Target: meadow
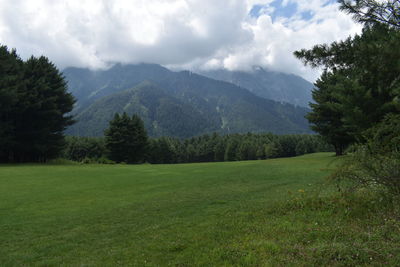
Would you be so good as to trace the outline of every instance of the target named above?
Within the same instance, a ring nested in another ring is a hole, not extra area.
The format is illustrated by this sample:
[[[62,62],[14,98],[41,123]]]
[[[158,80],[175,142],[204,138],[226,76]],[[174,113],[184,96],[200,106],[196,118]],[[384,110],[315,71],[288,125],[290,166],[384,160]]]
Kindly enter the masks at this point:
[[[110,165],[52,164],[0,165],[0,266],[117,266],[319,266],[323,265],[340,266],[358,265],[373,266],[395,266],[400,263],[400,224],[394,209],[381,195],[367,191],[344,196],[337,192],[335,185],[327,178],[339,160],[330,153],[319,153],[292,158],[256,161],[163,165]]]

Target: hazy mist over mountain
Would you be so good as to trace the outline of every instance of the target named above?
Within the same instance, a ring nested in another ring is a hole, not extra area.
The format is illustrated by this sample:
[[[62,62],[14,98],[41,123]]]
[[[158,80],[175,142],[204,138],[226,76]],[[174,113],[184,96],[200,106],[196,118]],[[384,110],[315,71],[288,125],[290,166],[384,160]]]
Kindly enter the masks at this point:
[[[232,83],[236,85],[249,90],[256,95],[262,97],[280,102],[284,102],[305,107],[309,107],[309,102],[312,102],[311,92],[314,85],[298,76],[287,74],[280,72],[266,70],[261,67],[254,67],[249,71],[229,71],[225,69],[210,71],[204,71],[199,73],[203,75],[214,79],[221,80]]]

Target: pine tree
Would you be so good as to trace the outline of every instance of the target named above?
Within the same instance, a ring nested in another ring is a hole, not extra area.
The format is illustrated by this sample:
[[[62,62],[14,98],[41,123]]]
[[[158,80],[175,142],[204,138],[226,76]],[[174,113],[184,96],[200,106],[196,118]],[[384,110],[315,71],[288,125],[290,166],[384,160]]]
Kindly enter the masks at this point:
[[[148,142],[148,138],[145,130],[143,121],[137,115],[133,115],[131,118],[124,112],[121,117],[118,112],[110,122],[109,128],[105,130],[106,146],[109,151],[109,155],[110,159],[119,162],[135,163],[144,161],[146,149]]]
[[[329,45],[317,45],[313,49],[297,51],[295,55],[305,63],[313,67],[323,67],[325,71],[319,80],[313,95],[316,104],[311,105],[313,111],[308,115],[308,119],[314,124],[314,130],[324,135],[329,142],[336,146],[338,155],[344,147],[351,141],[365,142],[364,132],[378,123],[388,114],[400,112],[400,49],[400,33],[399,28],[390,23],[384,20],[373,20],[375,10],[387,18],[396,16],[390,8],[394,1],[380,2],[372,1],[364,1],[341,1],[342,9],[354,15],[359,11],[365,10],[371,13],[363,18],[359,17],[361,22],[365,22],[362,34],[340,42],[335,42]],[[374,9],[374,5],[379,5],[380,11]],[[356,8],[352,12],[350,8]]]
[[[237,136],[230,136],[229,140],[226,147],[224,158],[225,161],[233,161],[237,160],[236,156],[238,147],[239,146],[239,142],[236,137]]]
[[[225,149],[225,145],[222,139],[220,139],[216,144],[213,149],[214,149],[214,161],[215,161],[219,162],[224,161]]]
[[[9,51],[6,46],[0,46],[0,162],[5,162],[12,161],[14,157],[14,152],[16,143],[15,136],[15,123],[16,105],[18,102],[18,93],[24,88],[23,75],[23,62],[17,55],[15,50]]]
[[[4,46],[0,46],[0,161],[9,162],[45,161],[58,155],[63,147],[64,143],[64,137],[63,132],[67,126],[73,123],[72,117],[68,113],[72,110],[74,102],[73,96],[67,92],[67,87],[63,77],[56,67],[45,57],[36,58],[32,57],[24,63],[17,55],[15,50],[10,51]]]
[[[335,74],[324,72],[320,79],[315,84],[316,88],[312,93],[315,103],[310,104],[312,110],[306,117],[312,124],[311,128],[316,132],[322,135],[328,143],[332,144],[335,148],[336,155],[342,155],[344,150],[353,140],[355,139],[348,134],[348,130],[345,126],[343,120],[345,114],[340,99],[344,89],[347,88],[345,83],[346,79],[337,73]]]
[[[375,0],[338,0],[340,5],[340,9],[345,12],[352,15],[355,20],[361,23],[372,24],[380,23],[388,25],[390,27],[400,29],[400,1],[398,0],[379,1]]]
[[[18,123],[16,127],[16,136],[18,144],[18,153],[19,161],[46,161],[47,159],[56,157],[64,145],[64,138],[63,131],[74,122],[71,115],[68,115],[73,108],[74,100],[73,96],[67,92],[67,85],[62,75],[56,67],[47,58],[43,56],[39,58],[32,57],[26,61],[24,71],[24,77],[26,89],[20,97],[18,108],[19,112]]]

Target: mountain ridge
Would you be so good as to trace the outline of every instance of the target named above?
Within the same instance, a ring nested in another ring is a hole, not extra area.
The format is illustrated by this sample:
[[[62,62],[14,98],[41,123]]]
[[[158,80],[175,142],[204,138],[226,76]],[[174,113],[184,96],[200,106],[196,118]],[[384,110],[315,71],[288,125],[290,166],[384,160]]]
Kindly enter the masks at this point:
[[[111,116],[116,112],[137,113],[143,117],[146,128],[151,136],[158,136],[165,135],[185,138],[209,132],[232,133],[255,132],[292,133],[309,133],[308,124],[304,117],[308,110],[303,108],[262,98],[255,95],[248,90],[227,82],[213,79],[188,71],[173,72],[161,66],[154,64],[140,64],[138,65],[118,65],[106,71],[91,71],[75,68],[64,71],[70,90],[78,99],[75,111],[78,122],[67,130],[67,134],[78,135],[101,135]],[[147,114],[144,110],[152,111]],[[123,97],[117,94],[122,92]],[[156,115],[152,117],[150,113]]]
[[[298,76],[293,74],[288,74],[280,72],[266,70],[261,67],[255,66],[249,71],[230,71],[225,69],[221,69],[204,71],[199,71],[198,73],[207,77],[228,82],[247,89],[258,96],[280,102],[284,102],[308,108],[311,101],[312,103],[312,94],[313,84]]]

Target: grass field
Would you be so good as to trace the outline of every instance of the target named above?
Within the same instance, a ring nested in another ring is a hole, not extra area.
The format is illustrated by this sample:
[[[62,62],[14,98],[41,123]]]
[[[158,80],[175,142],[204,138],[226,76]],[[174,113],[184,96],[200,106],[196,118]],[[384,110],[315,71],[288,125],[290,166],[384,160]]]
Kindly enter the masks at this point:
[[[400,224],[389,208],[383,208],[378,197],[367,193],[354,196],[350,199],[339,198],[332,185],[328,184],[325,178],[332,170],[337,160],[329,153],[321,153],[294,158],[259,161],[170,165],[28,165],[14,166],[0,165],[0,266],[40,265],[45,266],[112,266],[116,265],[133,266],[261,266],[380,265],[385,264],[393,266],[400,263]]]

